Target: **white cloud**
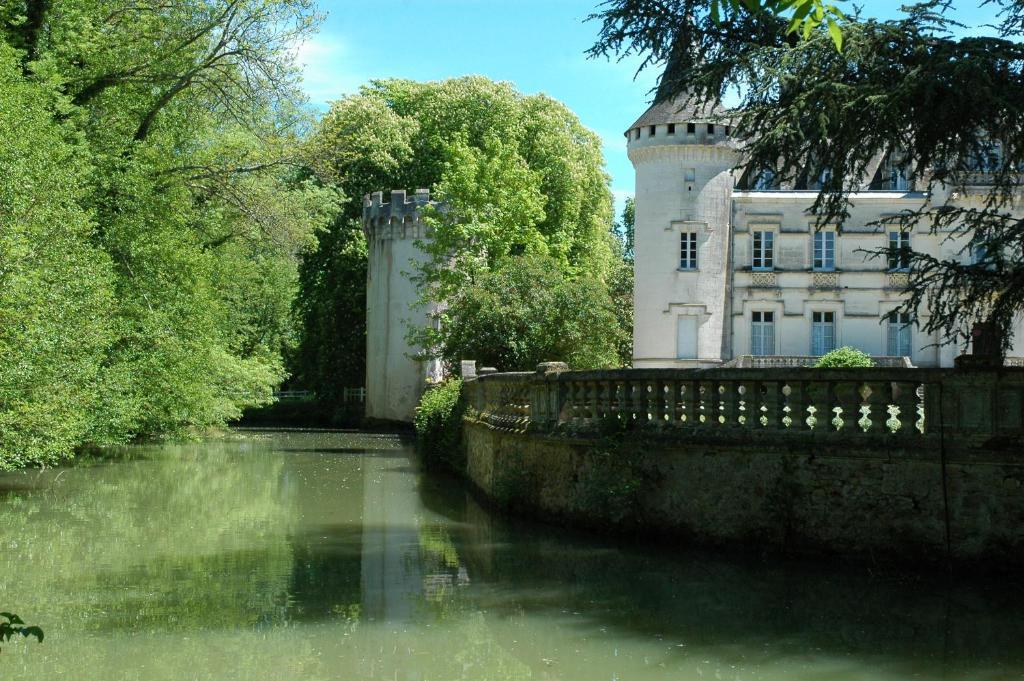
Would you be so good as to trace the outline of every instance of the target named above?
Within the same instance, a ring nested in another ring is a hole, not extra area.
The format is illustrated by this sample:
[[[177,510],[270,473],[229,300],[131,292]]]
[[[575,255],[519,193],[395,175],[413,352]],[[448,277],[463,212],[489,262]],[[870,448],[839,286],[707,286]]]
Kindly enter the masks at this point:
[[[325,107],[331,101],[338,99],[343,95],[356,92],[360,86],[366,82],[366,78],[356,72],[351,52],[339,37],[328,34],[321,34],[298,45],[295,50],[295,60],[303,75],[302,88],[316,106]]]

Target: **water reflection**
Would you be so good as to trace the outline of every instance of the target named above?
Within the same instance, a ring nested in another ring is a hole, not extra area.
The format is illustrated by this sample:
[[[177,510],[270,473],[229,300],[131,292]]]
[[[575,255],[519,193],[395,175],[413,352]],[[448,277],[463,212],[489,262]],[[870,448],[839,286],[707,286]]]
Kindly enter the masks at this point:
[[[636,679],[1009,678],[1023,675],[1021,584],[1011,579],[993,587],[875,576],[863,568],[809,567],[638,547],[497,519],[467,497],[455,481],[419,475],[407,447],[391,436],[317,433],[244,433],[230,440],[184,446],[132,447],[127,458],[82,463],[74,468],[0,475],[0,602],[46,627],[46,643],[12,643],[0,657],[0,676],[39,679],[501,679]]]

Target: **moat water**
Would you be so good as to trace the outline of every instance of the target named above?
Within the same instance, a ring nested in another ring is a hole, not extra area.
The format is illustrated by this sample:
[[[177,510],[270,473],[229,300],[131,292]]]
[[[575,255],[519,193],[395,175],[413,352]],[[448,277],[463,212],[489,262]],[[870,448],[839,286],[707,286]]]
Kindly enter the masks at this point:
[[[1,643],[0,678],[40,680],[258,680],[505,681],[514,679],[600,681],[667,680],[1024,679],[1024,586],[1019,579],[969,584],[940,577],[896,577],[869,569],[729,558],[670,546],[632,543],[503,519],[478,506],[455,480],[421,474],[411,448],[391,435],[240,431],[223,440],[187,445],[130,447],[107,459],[83,459],[71,467],[0,474],[0,610],[11,610],[44,628],[47,639]]]

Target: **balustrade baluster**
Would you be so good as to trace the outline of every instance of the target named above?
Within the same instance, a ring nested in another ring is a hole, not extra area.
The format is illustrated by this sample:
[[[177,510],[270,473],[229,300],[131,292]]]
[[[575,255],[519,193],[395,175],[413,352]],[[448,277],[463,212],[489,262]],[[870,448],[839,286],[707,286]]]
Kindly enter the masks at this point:
[[[755,404],[754,383],[749,381],[739,381],[735,384],[736,402],[736,415],[733,422],[736,427],[750,429],[754,427],[753,421],[755,417]]]
[[[920,436],[920,432],[917,427],[917,422],[920,418],[918,412],[920,401],[917,391],[920,385],[918,382],[907,382],[901,381],[892,383],[893,406],[899,411],[892,416],[899,421],[899,427],[896,433],[900,438],[913,439]]]
[[[799,381],[787,381],[781,388],[781,423],[784,428],[791,431],[803,430],[806,426],[803,421],[805,417],[803,402],[802,388]]]
[[[773,380],[756,382],[756,391],[758,408],[756,417],[757,423],[755,427],[759,426],[771,430],[778,430],[781,426],[781,402],[780,398],[781,384]]]
[[[703,381],[698,382],[697,405],[697,418],[694,424],[697,428],[704,427],[708,427],[717,424],[717,384],[713,382]]]
[[[662,429],[665,425],[665,405],[666,401],[665,392],[665,382],[660,380],[655,380],[651,382],[650,391],[650,411],[652,419],[652,425]]]
[[[802,428],[818,432],[830,430],[831,410],[831,402],[828,382],[820,381],[808,381],[802,383],[802,390],[804,406],[802,412]]]
[[[678,383],[679,388],[680,412],[680,423],[689,427],[693,427],[699,423],[697,416],[697,398],[698,387],[696,382],[692,380],[685,380]]]
[[[886,430],[885,421],[889,418],[886,409],[889,399],[887,382],[869,381],[861,385],[858,392],[861,398],[858,421],[858,425],[863,432],[881,436]]]
[[[679,415],[677,411],[677,407],[679,395],[679,382],[675,380],[669,380],[665,382],[666,390],[665,394],[667,423],[668,427],[677,427],[679,424]]]
[[[720,408],[720,413],[724,419],[722,425],[732,428],[739,426],[740,407],[740,403],[742,396],[739,391],[741,383],[732,381],[722,381],[719,386]]]
[[[830,383],[831,406],[829,418],[830,424],[829,430],[842,432],[849,437],[861,432],[856,423],[860,417],[858,409],[861,397],[858,392],[859,384],[850,380]]]

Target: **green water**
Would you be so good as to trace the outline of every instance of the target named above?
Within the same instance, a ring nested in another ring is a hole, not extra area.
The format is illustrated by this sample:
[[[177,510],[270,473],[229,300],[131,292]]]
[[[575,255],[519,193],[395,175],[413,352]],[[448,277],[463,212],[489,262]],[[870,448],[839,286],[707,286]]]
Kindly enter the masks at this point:
[[[723,679],[1024,679],[1024,600],[1019,579],[987,585],[884,577],[865,569],[781,564],[613,542],[500,519],[479,508],[452,480],[422,476],[409,448],[390,436],[326,433],[240,433],[225,440],[191,445],[127,448],[124,457],[80,462],[76,467],[0,475],[0,608],[13,610],[46,629],[46,642],[11,641],[0,655],[0,679],[148,680],[317,679],[410,681]]]

